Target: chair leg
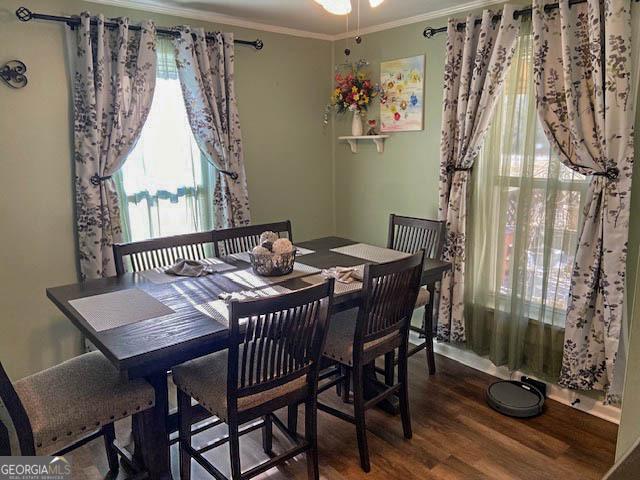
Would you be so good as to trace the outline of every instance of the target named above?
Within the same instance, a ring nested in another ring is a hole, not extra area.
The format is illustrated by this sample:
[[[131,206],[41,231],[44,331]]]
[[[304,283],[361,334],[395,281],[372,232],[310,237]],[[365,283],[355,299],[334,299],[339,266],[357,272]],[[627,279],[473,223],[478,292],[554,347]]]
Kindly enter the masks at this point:
[[[0,421],[0,456],[11,456],[11,451],[10,438],[8,430],[6,426]]]
[[[289,430],[293,435],[297,434],[298,414],[298,404],[293,404],[288,406],[288,410],[287,421]]]
[[[401,386],[399,393],[399,403],[403,429],[404,436],[407,440],[412,438],[412,430],[410,416],[408,389],[408,367],[407,363],[408,359],[407,351],[406,347],[400,349],[399,355],[400,355],[398,366],[398,379]]]
[[[353,369],[354,410],[358,445],[360,458],[361,468],[366,472],[370,472],[369,452],[367,443],[364,400],[364,393],[363,388],[364,384],[363,371],[362,365],[356,365]]]
[[[343,395],[343,384],[341,383],[337,383],[336,386],[336,395],[340,397],[344,396]],[[339,371],[339,375],[344,375],[344,366],[340,363],[338,367]]]
[[[427,367],[429,375],[434,375],[436,372],[433,337],[433,312],[434,304],[432,299],[425,307],[424,320],[424,325],[426,348]],[[429,286],[431,297],[433,299],[435,295],[433,286]]]
[[[186,448],[187,445],[191,447],[191,440],[192,436],[191,431],[191,400],[190,396],[178,388],[177,392],[179,423],[179,452],[180,474],[181,480],[189,480],[191,472],[191,458]]]
[[[229,431],[229,446],[230,452],[231,474],[232,480],[241,480],[240,450],[239,445],[239,425],[235,421],[230,421],[228,425]]]
[[[307,453],[307,462],[308,476],[309,480],[319,480],[318,452],[317,439],[317,402],[315,397],[305,403],[305,439],[310,447]]]
[[[270,456],[273,454],[272,446],[273,444],[273,440],[272,421],[271,414],[266,414],[268,415],[263,416],[264,425],[262,429],[262,435],[263,449],[266,454]]]
[[[106,454],[108,462],[109,468],[110,473],[115,474],[119,471],[119,461],[117,449],[114,445],[116,438],[115,432],[115,428],[113,423],[102,427],[102,431],[105,445]]]
[[[384,364],[385,376],[385,381],[386,385],[394,385],[395,381],[395,350],[385,354]]]
[[[345,379],[343,380],[342,391],[342,399],[344,403],[348,403],[350,398],[351,380],[351,368],[347,365],[343,366]]]

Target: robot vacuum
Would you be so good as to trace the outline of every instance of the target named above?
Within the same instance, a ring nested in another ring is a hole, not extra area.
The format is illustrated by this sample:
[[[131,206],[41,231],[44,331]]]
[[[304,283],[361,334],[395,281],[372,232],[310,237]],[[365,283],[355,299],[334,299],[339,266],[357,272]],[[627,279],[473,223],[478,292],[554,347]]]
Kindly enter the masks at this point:
[[[488,386],[486,393],[486,400],[490,407],[504,415],[521,418],[527,418],[536,416],[542,413],[544,402],[544,395],[534,386],[518,381],[505,380],[495,382]]]

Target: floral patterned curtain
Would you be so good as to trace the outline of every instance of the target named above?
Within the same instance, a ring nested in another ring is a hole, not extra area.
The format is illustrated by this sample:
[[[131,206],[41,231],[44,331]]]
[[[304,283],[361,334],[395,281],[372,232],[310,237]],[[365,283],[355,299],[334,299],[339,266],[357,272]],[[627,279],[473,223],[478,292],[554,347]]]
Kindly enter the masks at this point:
[[[451,18],[448,22],[444,82],[443,117],[442,124],[439,193],[439,219],[446,221],[447,232],[442,260],[453,263],[453,269],[442,278],[438,322],[438,339],[448,341],[465,341],[463,302],[464,293],[465,241],[468,187],[472,168],[484,140],[514,52],[519,29],[519,21],[514,18],[514,6],[506,4],[503,9],[501,22],[494,21],[497,12],[484,10],[480,25],[475,24],[475,17],[468,15],[465,30],[457,30],[457,20]]]
[[[89,12],[82,12],[80,24],[72,38],[74,45],[72,62],[74,66],[73,79],[76,221],[81,279],[115,275],[112,248],[112,243],[120,241],[121,230],[119,210],[115,185],[111,177],[123,164],[138,138],[150,108],[155,85],[156,65],[156,26],[150,21],[143,22],[141,30],[136,32],[130,31],[128,18],[119,18],[117,29],[108,29],[101,14],[92,26]]]
[[[244,164],[241,134],[234,80],[234,50],[233,33],[224,33],[206,34],[202,28],[181,27],[179,37],[174,41],[177,66],[187,112],[193,133],[200,148],[210,162],[216,167],[218,174],[214,192],[215,228],[225,228],[250,224],[250,211]]]
[[[631,96],[631,29],[630,0],[588,0],[586,4],[570,6],[568,0],[560,0],[559,9],[545,11],[545,0],[535,0],[533,14],[534,38],[534,79],[536,87],[537,109],[547,136],[565,164],[579,173],[592,176],[587,195],[582,230],[579,238],[567,312],[563,361],[560,384],[570,388],[608,390],[613,380],[624,309],[625,274],[633,155],[634,102]],[[608,391],[607,401],[618,402],[620,392]]]

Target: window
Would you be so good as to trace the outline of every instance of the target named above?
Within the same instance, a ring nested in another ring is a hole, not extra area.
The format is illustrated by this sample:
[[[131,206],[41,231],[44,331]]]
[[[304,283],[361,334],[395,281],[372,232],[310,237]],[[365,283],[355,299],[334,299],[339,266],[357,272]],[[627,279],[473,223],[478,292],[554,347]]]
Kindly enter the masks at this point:
[[[119,197],[124,241],[136,241],[156,237],[201,231],[213,228],[213,190],[216,177],[213,168],[201,154],[191,130],[188,120],[176,68],[172,43],[167,39],[158,39],[157,53],[158,57],[156,85],[151,109],[138,141],[124,165],[115,176]]]
[[[584,190],[588,183],[586,178],[563,165],[552,150],[536,114],[534,88],[532,80],[533,65],[531,35],[520,36],[517,52],[505,83],[505,89],[474,172],[475,180],[472,205],[471,250],[472,271],[475,277],[472,290],[473,302],[516,316],[521,315],[528,318],[563,327],[567,307]]]

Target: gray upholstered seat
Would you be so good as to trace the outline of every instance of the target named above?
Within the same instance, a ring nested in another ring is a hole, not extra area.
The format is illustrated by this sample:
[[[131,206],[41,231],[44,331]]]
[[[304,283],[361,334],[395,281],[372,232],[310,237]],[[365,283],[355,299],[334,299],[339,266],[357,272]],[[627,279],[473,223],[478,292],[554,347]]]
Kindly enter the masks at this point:
[[[417,308],[425,307],[430,301],[430,293],[426,286],[422,286],[419,290],[417,298],[414,309],[419,309]]]
[[[355,330],[358,312],[358,307],[332,315],[325,345],[324,352],[324,356],[348,365],[353,365],[353,351]],[[394,333],[366,343],[364,349],[366,350],[375,346],[398,334]]]
[[[183,391],[188,394],[211,413],[226,422],[227,418],[227,385],[228,351],[224,350],[186,362],[172,369],[174,383]],[[306,375],[273,389],[253,395],[238,398],[238,411],[243,411],[284,395],[306,385]]]
[[[68,444],[85,435],[117,420],[152,407],[155,401],[154,389],[143,380],[124,381],[110,362],[99,352],[92,352],[74,358],[56,366],[24,378],[14,383],[14,387],[25,409],[33,430],[36,452],[41,455],[58,449],[62,443]]]

